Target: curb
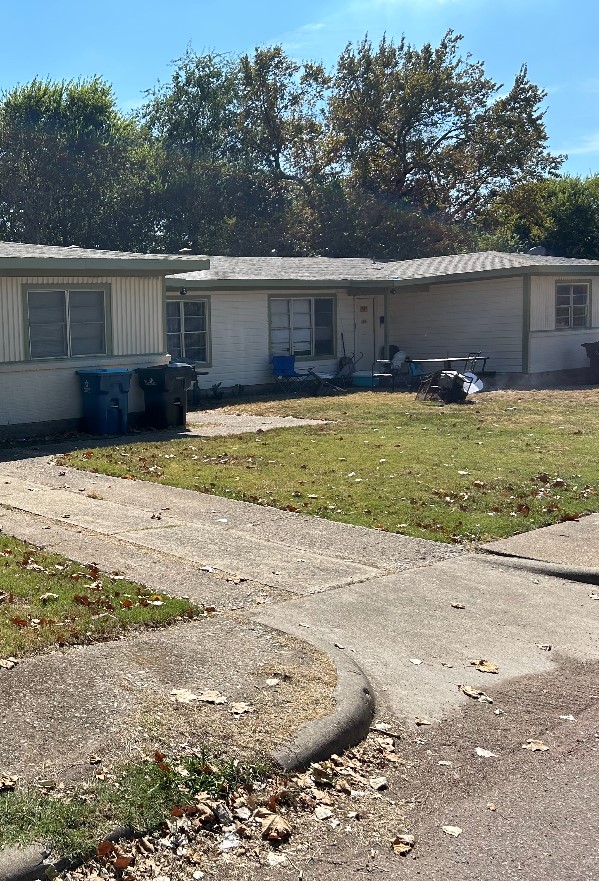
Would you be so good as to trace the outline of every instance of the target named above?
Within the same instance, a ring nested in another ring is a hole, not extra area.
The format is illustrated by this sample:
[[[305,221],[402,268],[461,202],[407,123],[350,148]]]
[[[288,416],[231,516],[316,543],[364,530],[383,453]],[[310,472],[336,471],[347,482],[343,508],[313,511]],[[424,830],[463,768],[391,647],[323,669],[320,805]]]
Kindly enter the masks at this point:
[[[39,844],[32,844],[24,847],[11,847],[0,851],[0,881],[29,881],[46,879],[45,874],[48,868],[54,868],[54,864],[50,860],[50,850]]]
[[[503,565],[519,570],[556,577],[575,582],[595,585],[599,585],[599,568],[589,567],[578,567],[525,558],[519,555],[507,553],[486,548],[483,553],[502,559]]]
[[[326,759],[333,754],[342,752],[367,736],[375,711],[374,693],[368,678],[350,656],[335,648],[324,644],[313,643],[333,660],[337,671],[337,685],[335,691],[336,706],[333,713],[303,726],[293,739],[281,744],[271,752],[270,757],[284,771],[306,767],[311,763]],[[11,847],[0,852],[0,881],[31,881],[48,879],[45,873],[49,870],[54,873],[68,867],[68,861],[63,859],[51,861],[51,850],[38,844],[22,847]],[[114,840],[131,833],[128,828],[119,828],[107,838]]]
[[[367,736],[374,715],[375,707],[374,693],[367,677],[351,657],[335,648],[311,642],[333,660],[337,670],[337,685],[335,691],[336,706],[333,713],[307,724],[290,740],[281,744],[269,755],[284,771],[307,767],[310,763],[321,761],[336,753],[341,753]]]

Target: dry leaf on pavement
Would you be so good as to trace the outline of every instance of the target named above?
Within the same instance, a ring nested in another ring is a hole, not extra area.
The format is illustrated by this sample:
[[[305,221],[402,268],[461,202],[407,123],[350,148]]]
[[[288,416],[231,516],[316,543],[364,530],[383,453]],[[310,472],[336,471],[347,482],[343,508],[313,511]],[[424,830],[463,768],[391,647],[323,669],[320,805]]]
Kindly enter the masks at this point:
[[[536,739],[528,739],[522,747],[524,749],[535,751],[546,751],[550,748],[540,740]]]
[[[379,777],[373,777],[369,779],[369,783],[371,787],[375,790],[383,790],[388,788],[388,780],[383,776]]]
[[[243,702],[231,704],[229,708],[229,712],[233,714],[238,716],[247,713],[251,713],[252,709],[251,705]]]
[[[291,835],[292,829],[288,822],[281,816],[277,814],[273,814],[264,820],[262,833],[261,835],[263,839],[267,839],[276,842],[288,839]]]
[[[9,670],[13,669],[17,663],[17,659],[11,658],[6,659],[0,659],[0,668],[3,668]]]
[[[471,698],[479,701],[488,703],[492,704],[493,701],[484,691],[476,689],[469,685],[465,684],[458,684],[458,689],[466,695]]]
[[[189,704],[193,701],[198,699],[198,696],[194,694],[188,689],[183,688],[181,689],[175,689],[171,690],[171,694],[176,702],[184,704]]]
[[[442,826],[443,831],[450,836],[454,837],[458,837],[462,833],[462,829],[456,826],[446,825]]]
[[[208,703],[218,705],[227,703],[227,698],[223,695],[217,690],[205,690],[197,696],[198,700]]]
[[[472,660],[471,663],[477,670],[484,673],[488,673],[497,674],[499,671],[499,667],[488,660],[484,659],[479,659],[477,660]]]
[[[415,724],[418,726],[428,726],[432,725],[431,721],[429,721],[423,718],[419,717],[415,717]]]
[[[462,609],[462,610],[466,608],[464,604],[457,602],[453,602],[450,604],[452,608],[458,609]]]
[[[478,746],[475,750],[477,755],[484,758],[497,757],[497,754]]]
[[[392,848],[394,853],[403,856],[407,855],[412,849],[415,843],[415,837],[411,834],[399,834],[392,842]]]

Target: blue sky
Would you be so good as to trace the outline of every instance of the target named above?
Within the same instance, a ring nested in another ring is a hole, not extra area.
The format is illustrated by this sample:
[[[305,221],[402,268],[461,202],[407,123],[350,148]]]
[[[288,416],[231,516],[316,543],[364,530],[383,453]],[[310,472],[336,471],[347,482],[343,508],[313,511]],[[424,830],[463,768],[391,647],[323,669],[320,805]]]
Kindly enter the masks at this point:
[[[31,80],[35,76],[56,79],[86,77],[98,74],[113,84],[119,107],[131,110],[143,101],[143,91],[170,78],[170,62],[183,54],[189,42],[197,53],[208,50],[235,54],[252,50],[255,46],[282,43],[295,58],[321,60],[331,68],[347,42],[358,42],[367,32],[374,43],[384,34],[397,38],[404,32],[408,40],[418,46],[425,42],[437,43],[448,28],[464,35],[463,52],[485,62],[487,74],[508,86],[523,63],[528,65],[530,79],[548,91],[546,119],[551,150],[570,155],[562,171],[582,175],[599,172],[599,65],[596,48],[599,25],[599,0],[344,0],[303,0],[292,4],[281,0],[209,0],[98,0],[94,3],[83,0],[1,0],[3,46],[0,58],[0,90]]]

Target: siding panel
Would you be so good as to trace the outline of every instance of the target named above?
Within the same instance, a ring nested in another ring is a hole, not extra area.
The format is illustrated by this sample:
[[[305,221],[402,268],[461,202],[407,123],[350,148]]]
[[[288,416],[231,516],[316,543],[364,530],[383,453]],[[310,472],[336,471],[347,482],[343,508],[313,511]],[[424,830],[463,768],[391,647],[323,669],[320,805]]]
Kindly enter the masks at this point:
[[[428,291],[405,293],[399,288],[396,294],[389,296],[389,344],[395,344],[414,358],[441,357],[447,354],[466,355],[471,351],[479,351],[489,358],[487,369],[504,372],[522,372],[523,300],[523,277],[518,277],[466,283],[431,285]]]

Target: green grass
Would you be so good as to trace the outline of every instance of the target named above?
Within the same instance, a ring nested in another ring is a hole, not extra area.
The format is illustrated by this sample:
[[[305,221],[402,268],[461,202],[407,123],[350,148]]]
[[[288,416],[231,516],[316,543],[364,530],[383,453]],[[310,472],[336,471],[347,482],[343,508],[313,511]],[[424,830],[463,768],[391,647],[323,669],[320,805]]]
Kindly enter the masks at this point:
[[[0,535],[0,658],[18,657],[52,648],[118,637],[127,631],[145,626],[161,626],[180,618],[198,616],[201,610],[186,600],[155,593],[140,585],[114,575],[104,575],[93,565],[83,566],[56,555],[42,551],[8,536]]]
[[[193,814],[194,798],[202,791],[216,798],[226,798],[232,791],[262,779],[268,772],[268,764],[251,764],[210,756],[205,751],[172,762],[156,751],[155,760],[128,764],[115,768],[104,781],[80,785],[71,789],[47,790],[33,788],[0,793],[0,848],[37,842],[50,846],[57,855],[69,858],[89,856],[103,839],[117,827],[126,827],[142,834],[156,830],[170,815]]]
[[[286,429],[226,438],[198,438],[76,451],[61,459],[65,464],[114,476],[136,478],[320,516],[334,520],[443,541],[481,542],[569,519],[599,509],[596,461],[599,444],[599,415],[595,390],[486,394],[467,404],[442,407],[415,400],[412,395],[365,392],[346,396],[263,402],[233,407],[229,411],[330,419],[331,425]]]

